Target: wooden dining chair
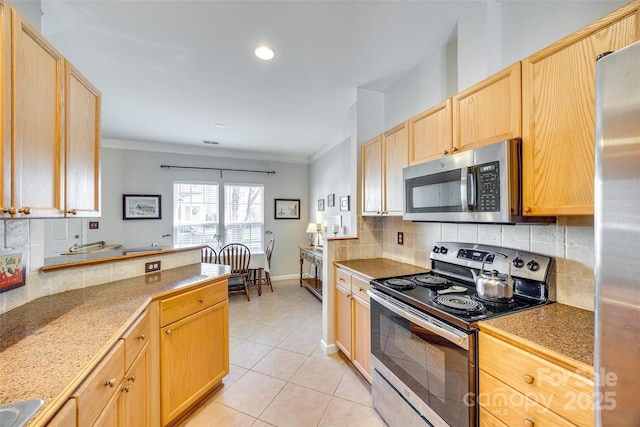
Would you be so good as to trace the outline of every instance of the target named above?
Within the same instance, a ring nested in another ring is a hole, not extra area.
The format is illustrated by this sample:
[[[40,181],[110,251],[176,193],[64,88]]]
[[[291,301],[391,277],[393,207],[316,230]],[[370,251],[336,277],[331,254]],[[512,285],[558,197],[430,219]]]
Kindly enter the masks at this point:
[[[245,245],[238,243],[231,243],[223,247],[218,255],[218,263],[231,266],[231,274],[228,280],[228,285],[229,293],[245,293],[248,301],[250,301],[249,288],[249,274],[250,252],[249,248]]]
[[[204,263],[210,263],[214,264],[217,263],[218,258],[215,250],[209,246],[205,246],[207,247],[202,248],[202,258],[201,262]]]
[[[271,267],[271,259],[274,247],[274,243],[275,239],[271,238],[267,245],[266,250],[265,248],[265,253],[269,270]],[[268,284],[273,293],[273,289],[269,271],[264,271],[265,278],[266,284]]]

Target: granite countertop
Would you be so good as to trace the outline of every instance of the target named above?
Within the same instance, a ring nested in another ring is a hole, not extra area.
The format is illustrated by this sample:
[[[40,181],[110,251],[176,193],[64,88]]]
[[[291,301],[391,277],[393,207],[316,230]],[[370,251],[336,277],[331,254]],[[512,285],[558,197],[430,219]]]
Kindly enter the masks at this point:
[[[594,312],[558,303],[551,304],[481,322],[480,329],[485,324],[498,329],[510,335],[530,342],[563,356],[582,363],[590,367],[594,367]]]
[[[399,262],[384,258],[375,258],[371,259],[364,259],[345,261],[335,261],[334,264],[354,272],[371,280],[381,278],[421,273],[428,272],[428,269],[409,264]]]
[[[229,274],[229,266],[209,264],[194,264],[105,284],[43,297],[0,315],[0,350],[2,362],[0,369],[0,405],[38,397],[45,401],[42,411],[82,372],[93,359],[110,345],[124,326],[145,306],[151,301],[170,294],[178,290]]]
[[[44,258],[44,266],[39,270],[44,271],[49,271],[72,267],[116,261],[147,256],[151,255],[155,256],[159,254],[172,253],[200,249],[207,245],[196,245],[192,246],[154,246],[131,248],[120,247],[112,249],[108,249],[84,254],[73,254]]]

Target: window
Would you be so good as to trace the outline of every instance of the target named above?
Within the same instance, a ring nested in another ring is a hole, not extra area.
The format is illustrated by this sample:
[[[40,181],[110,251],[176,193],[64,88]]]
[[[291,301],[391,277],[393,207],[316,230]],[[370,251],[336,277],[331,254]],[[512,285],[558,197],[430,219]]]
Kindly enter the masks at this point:
[[[224,184],[224,196],[225,200],[224,207],[225,242],[243,243],[251,248],[262,249],[263,245],[264,211],[264,196],[263,185],[259,184]]]
[[[174,182],[174,241],[175,245],[198,244],[205,244],[214,245],[218,234],[219,215],[218,194],[218,184],[214,183]]]

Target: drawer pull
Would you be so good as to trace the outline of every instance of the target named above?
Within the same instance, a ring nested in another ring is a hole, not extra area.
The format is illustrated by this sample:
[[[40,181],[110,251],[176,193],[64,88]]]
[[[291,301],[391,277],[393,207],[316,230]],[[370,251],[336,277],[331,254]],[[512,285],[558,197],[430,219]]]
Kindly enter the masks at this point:
[[[25,215],[30,215],[31,211],[29,207],[23,207],[18,210],[19,213],[23,213]]]
[[[135,382],[136,376],[137,375],[133,374],[126,379],[131,382]]]
[[[342,278],[339,278],[339,281],[344,282],[345,282],[344,278],[340,277]]]
[[[534,378],[534,377],[528,374],[524,374],[526,375],[523,375],[523,379],[525,383],[529,384],[533,384],[535,379]]]
[[[534,427],[534,421],[530,419],[526,418],[525,418],[523,423],[525,427]]]
[[[75,209],[69,209],[71,210],[67,210],[66,213],[72,215],[77,215],[77,210]]]
[[[170,335],[172,331],[171,329],[168,329],[165,331],[166,335]]]
[[[145,340],[145,334],[142,334],[138,336],[137,339],[141,340]]]
[[[364,291],[363,288],[359,288],[359,292],[363,292]]]
[[[201,303],[205,302],[204,301],[204,297],[200,297],[199,299],[198,297],[198,302]]]
[[[129,391],[129,386],[123,386],[121,389],[122,392],[124,392],[128,393]]]
[[[114,387],[114,386],[116,382],[116,378],[112,378],[112,379],[105,381],[104,386],[107,387]]]

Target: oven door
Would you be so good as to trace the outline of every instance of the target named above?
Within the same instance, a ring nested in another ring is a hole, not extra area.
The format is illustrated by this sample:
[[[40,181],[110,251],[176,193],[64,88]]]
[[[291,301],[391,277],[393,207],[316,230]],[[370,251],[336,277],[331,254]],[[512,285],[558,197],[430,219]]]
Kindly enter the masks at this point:
[[[373,368],[372,393],[375,407],[389,426],[402,425],[402,419],[397,418],[401,407],[409,405],[418,416],[434,426],[470,427],[474,425],[477,419],[475,397],[477,380],[475,342],[475,332],[462,331],[377,290],[372,288],[368,292],[371,299],[371,348]]]

